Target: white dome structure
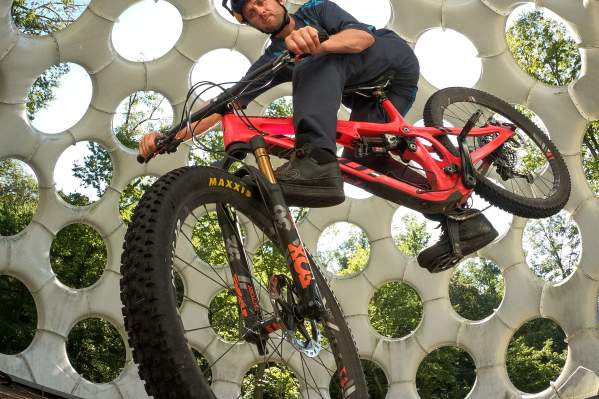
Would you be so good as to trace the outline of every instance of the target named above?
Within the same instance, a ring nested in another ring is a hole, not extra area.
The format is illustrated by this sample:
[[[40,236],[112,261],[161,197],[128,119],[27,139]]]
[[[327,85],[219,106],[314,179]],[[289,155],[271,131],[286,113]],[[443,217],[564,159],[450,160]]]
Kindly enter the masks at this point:
[[[341,302],[362,357],[374,361],[385,371],[389,384],[387,398],[419,398],[415,383],[418,367],[427,354],[442,346],[457,346],[468,352],[476,366],[476,383],[467,398],[585,398],[599,393],[599,326],[596,313],[599,284],[599,199],[589,186],[582,167],[581,148],[586,126],[599,118],[599,0],[540,0],[536,2],[561,16],[579,38],[578,46],[582,55],[582,69],[578,78],[566,87],[552,87],[536,81],[520,69],[510,52],[505,39],[505,25],[510,12],[525,2],[517,0],[390,0],[393,14],[387,26],[413,45],[426,30],[441,27],[456,30],[472,41],[482,62],[482,74],[474,87],[489,92],[509,102],[526,105],[542,119],[567,162],[572,179],[573,192],[566,208],[581,230],[583,252],[574,273],[558,284],[544,281],[530,270],[521,244],[526,219],[515,217],[508,232],[476,255],[493,260],[500,267],[505,283],[505,297],[493,314],[481,321],[469,321],[457,314],[450,303],[448,286],[453,271],[433,275],[418,266],[415,259],[398,252],[391,235],[391,221],[398,206],[377,197],[347,200],[337,207],[310,211],[299,227],[307,247],[315,249],[319,236],[327,226],[344,220],[364,230],[370,241],[370,262],[362,272],[349,278],[332,278],[332,287]],[[114,49],[110,34],[119,16],[137,2],[133,0],[92,0],[82,16],[63,30],[47,36],[35,37],[22,34],[11,19],[11,0],[0,0],[0,159],[20,159],[33,169],[39,183],[39,204],[32,222],[16,236],[0,237],[0,275],[10,275],[24,283],[33,296],[38,313],[35,336],[29,347],[17,355],[0,355],[0,370],[24,380],[84,398],[147,398],[128,347],[125,369],[115,381],[97,385],[81,377],[67,360],[66,339],[77,321],[94,316],[108,320],[125,337],[119,293],[120,259],[126,226],[119,216],[119,197],[129,182],[140,176],[159,176],[188,162],[189,147],[183,145],[178,152],[140,166],[133,151],[119,144],[110,127],[120,101],[135,91],[152,91],[163,94],[172,105],[175,120],[181,116],[194,65],[204,53],[220,48],[233,49],[255,62],[263,50],[266,36],[248,27],[232,23],[219,15],[212,0],[168,0],[183,17],[182,33],[172,49],[158,59],[145,62],[128,61]],[[525,322],[542,316],[558,323],[567,336],[568,356],[560,376],[545,390],[535,395],[521,392],[510,381],[506,367],[506,353],[511,337]],[[72,128],[56,134],[47,134],[34,129],[26,114],[26,98],[36,78],[52,65],[71,62],[82,66],[92,79],[93,95],[86,113]],[[97,203],[84,207],[69,206],[58,196],[52,170],[61,154],[71,145],[88,139],[100,144],[110,153],[114,173],[109,187]],[[54,237],[63,227],[73,223],[86,223],[100,232],[108,250],[108,263],[101,279],[89,288],[74,290],[61,284],[52,270],[49,253]],[[403,281],[415,288],[423,302],[423,320],[413,333],[398,340],[378,335],[369,324],[368,304],[376,289],[390,281]],[[273,100],[291,94],[291,85],[281,85],[260,96],[250,105],[248,114],[260,114]],[[417,100],[406,119],[413,123],[420,119],[426,99],[437,90],[423,78]],[[201,289],[203,280],[185,281],[189,289]],[[289,0],[288,7],[295,11],[304,1]],[[237,363],[219,366],[236,370]],[[244,369],[229,374],[243,376]]]

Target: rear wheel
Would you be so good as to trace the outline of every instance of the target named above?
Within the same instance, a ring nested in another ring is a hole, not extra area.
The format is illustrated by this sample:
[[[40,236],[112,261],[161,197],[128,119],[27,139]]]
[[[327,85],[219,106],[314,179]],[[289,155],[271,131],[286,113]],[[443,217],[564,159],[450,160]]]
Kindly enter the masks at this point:
[[[264,319],[289,318],[288,301],[273,301],[269,281],[273,275],[280,282],[292,281],[285,260],[279,255],[272,221],[262,202],[256,198],[252,188],[236,177],[214,168],[187,167],[172,171],[158,180],[145,194],[137,208],[126,235],[122,260],[121,294],[125,323],[134,357],[148,393],[159,399],[221,398],[225,399],[254,397],[259,390],[264,397],[283,398],[328,398],[330,380],[339,373],[344,383],[345,397],[355,399],[368,397],[366,385],[356,347],[341,310],[318,267],[312,262],[314,275],[327,309],[327,320],[300,320],[280,323],[287,327],[270,333],[267,345],[268,354],[260,355],[256,346],[241,338],[238,307],[226,254],[234,250],[245,251],[250,264],[253,282]],[[223,206],[237,220],[242,232],[244,248],[225,247],[216,216],[217,206]],[[185,292],[176,289],[176,275],[183,275]],[[279,292],[286,298],[292,298],[283,284]],[[206,358],[200,362],[194,354],[194,349]]]
[[[438,127],[450,125],[451,127],[462,128],[470,117],[479,110],[483,113],[475,127],[498,125],[512,125],[515,129],[515,135],[475,167],[477,182],[475,192],[494,205],[516,215],[529,218],[543,218],[551,216],[562,210],[569,198],[571,187],[570,177],[565,162],[556,147],[542,130],[527,117],[507,103],[487,93],[474,89],[454,87],[441,90],[432,95],[427,102],[424,112],[425,125]],[[471,151],[492,141],[495,136],[491,134],[487,136],[467,137],[466,141]],[[449,139],[443,138],[443,143],[456,155],[457,149]]]

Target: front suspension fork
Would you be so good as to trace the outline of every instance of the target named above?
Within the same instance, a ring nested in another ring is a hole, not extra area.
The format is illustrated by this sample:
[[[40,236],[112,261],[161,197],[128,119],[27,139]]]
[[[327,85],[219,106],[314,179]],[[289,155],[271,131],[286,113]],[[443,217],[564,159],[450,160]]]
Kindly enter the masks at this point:
[[[267,204],[274,217],[274,223],[280,243],[286,252],[286,259],[294,284],[294,291],[298,294],[300,302],[297,310],[302,317],[317,319],[324,316],[324,308],[318,287],[315,280],[310,262],[289,211],[280,187],[277,183],[269,157],[266,144],[262,136],[256,134],[250,142],[258,167],[264,178],[263,182],[268,193],[266,197]]]

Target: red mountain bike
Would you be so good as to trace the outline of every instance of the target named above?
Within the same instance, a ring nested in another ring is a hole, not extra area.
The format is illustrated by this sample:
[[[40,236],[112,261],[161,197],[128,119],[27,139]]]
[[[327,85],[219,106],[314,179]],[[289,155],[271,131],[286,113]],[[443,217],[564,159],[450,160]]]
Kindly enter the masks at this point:
[[[219,167],[182,167],[163,176],[147,191],[137,207],[125,238],[121,272],[123,311],[130,344],[148,393],[157,398],[242,398],[246,387],[237,373],[261,364],[253,378],[258,381],[272,364],[284,364],[295,373],[302,398],[368,398],[368,390],[354,341],[341,309],[313,257],[303,245],[288,206],[273,173],[269,153],[285,157],[294,146],[292,118],[249,117],[237,109],[223,118],[226,158]],[[570,179],[564,160],[552,142],[533,122],[505,102],[484,92],[465,88],[450,88],[438,91],[427,102],[424,113],[425,128],[409,125],[385,96],[385,80],[347,89],[371,96],[381,103],[388,116],[388,123],[338,121],[337,144],[355,151],[356,159],[365,156],[391,157],[405,168],[407,178],[385,175],[348,159],[338,158],[345,180],[386,199],[422,212],[438,213],[465,207],[474,191],[490,203],[516,215],[532,218],[549,217],[563,208],[570,195]],[[181,143],[174,136],[182,128],[235,101],[252,82],[275,73],[295,58],[286,52],[193,114],[186,112],[179,124],[158,139],[158,152],[172,152]],[[228,340],[218,337],[211,326],[217,312],[208,304],[218,291],[230,294],[238,309],[227,318],[239,317]],[[282,255],[276,266],[265,261],[260,245],[268,242],[271,256],[278,250]],[[182,306],[178,306],[175,274],[186,276]],[[258,168],[246,164],[232,172],[231,165],[252,153]],[[213,265],[216,248],[222,248],[224,268]],[[192,348],[204,354],[206,367],[199,367]],[[216,237],[207,248],[202,237]],[[268,377],[288,375],[280,369]],[[202,289],[193,291],[200,279]]]

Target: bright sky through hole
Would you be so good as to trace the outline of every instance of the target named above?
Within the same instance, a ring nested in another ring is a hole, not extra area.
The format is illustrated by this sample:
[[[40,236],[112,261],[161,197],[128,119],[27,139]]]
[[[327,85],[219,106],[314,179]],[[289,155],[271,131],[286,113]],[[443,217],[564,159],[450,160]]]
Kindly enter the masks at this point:
[[[70,72],[63,76],[60,80],[59,86],[54,91],[56,100],[51,102],[47,108],[39,110],[35,115],[32,125],[37,129],[45,133],[57,133],[62,132],[70,128],[78,122],[86,112],[90,103],[92,95],[92,83],[88,74],[84,68],[76,64],[68,63]]]
[[[180,13],[172,4],[165,1],[145,0],[128,8],[119,18],[113,29],[112,34],[113,45],[119,54],[130,61],[149,61],[159,58],[172,49],[182,33],[182,19]]]

